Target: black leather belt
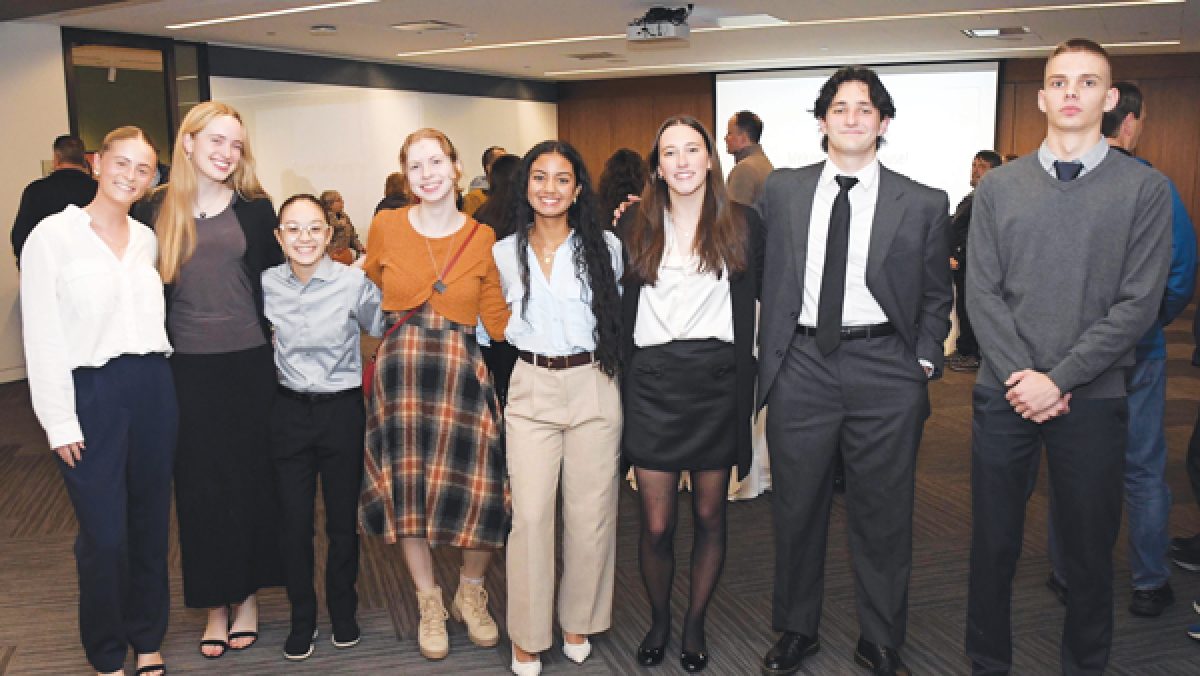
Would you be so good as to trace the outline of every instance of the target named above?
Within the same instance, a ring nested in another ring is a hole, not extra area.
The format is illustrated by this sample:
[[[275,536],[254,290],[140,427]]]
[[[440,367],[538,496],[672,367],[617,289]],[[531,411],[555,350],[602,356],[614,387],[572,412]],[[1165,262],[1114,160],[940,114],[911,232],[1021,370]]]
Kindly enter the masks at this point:
[[[277,392],[282,396],[308,403],[319,403],[352,396],[362,397],[362,387],[352,388],[336,392],[328,393],[308,393],[295,391],[282,385],[277,385]]]
[[[881,323],[881,324],[862,326],[842,327],[840,331],[840,336],[841,340],[852,340],[886,336],[891,335],[896,333],[896,328],[890,323]],[[817,332],[817,328],[802,325],[798,325],[796,331],[797,333],[808,336],[815,336]]]
[[[594,354],[590,352],[580,353],[568,356],[548,356],[537,354],[527,351],[519,351],[518,356],[524,361],[533,365],[553,370],[560,370],[589,364],[594,361]]]

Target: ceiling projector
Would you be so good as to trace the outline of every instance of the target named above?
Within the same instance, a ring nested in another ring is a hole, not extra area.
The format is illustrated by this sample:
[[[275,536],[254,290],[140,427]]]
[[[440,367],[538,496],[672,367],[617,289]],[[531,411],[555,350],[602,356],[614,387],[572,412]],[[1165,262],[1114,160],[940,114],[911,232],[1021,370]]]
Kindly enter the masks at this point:
[[[689,27],[687,20],[693,9],[693,4],[689,3],[686,7],[678,8],[656,7],[649,9],[645,15],[629,23],[627,30],[627,40],[633,42],[652,42],[685,41],[689,39]]]

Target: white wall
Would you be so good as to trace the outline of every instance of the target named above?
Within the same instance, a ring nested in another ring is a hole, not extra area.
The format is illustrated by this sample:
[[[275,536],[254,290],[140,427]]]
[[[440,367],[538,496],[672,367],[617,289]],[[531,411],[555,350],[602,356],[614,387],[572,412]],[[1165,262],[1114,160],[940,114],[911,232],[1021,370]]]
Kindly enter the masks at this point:
[[[10,232],[24,186],[42,176],[41,161],[50,159],[52,142],[59,135],[69,133],[69,126],[60,30],[58,26],[10,22],[0,24],[0,102],[0,146],[5,156],[0,165],[0,222],[5,232]],[[25,378],[18,294],[18,274],[13,254],[7,236],[0,246],[4,253],[0,255],[0,382],[8,382]]]
[[[463,189],[475,175],[482,174],[481,157],[485,149],[496,144],[514,153],[523,153],[538,142],[557,136],[557,106],[548,103],[352,87],[215,77],[211,81],[212,98],[235,106],[246,121],[258,167],[258,178],[277,204],[298,191],[318,194],[327,189],[337,189],[345,199],[347,212],[364,240],[375,206],[382,197],[386,175],[399,170],[398,153],[405,136],[417,129],[430,126],[446,133],[457,149],[464,166]]]

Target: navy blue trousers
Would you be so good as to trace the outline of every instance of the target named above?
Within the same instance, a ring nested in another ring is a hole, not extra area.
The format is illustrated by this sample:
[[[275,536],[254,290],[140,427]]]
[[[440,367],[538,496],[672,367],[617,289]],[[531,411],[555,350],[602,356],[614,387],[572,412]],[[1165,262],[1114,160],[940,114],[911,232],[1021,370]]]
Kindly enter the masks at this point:
[[[73,371],[77,415],[83,432],[85,448],[73,469],[56,456],[80,528],[75,546],[80,592],[79,617],[81,637],[89,662],[100,673],[121,670],[131,645],[137,654],[157,652],[167,629],[169,606],[167,558],[173,459],[177,435],[178,415],[172,375],[165,356],[156,354],[144,356],[121,355],[99,368],[80,368]]]

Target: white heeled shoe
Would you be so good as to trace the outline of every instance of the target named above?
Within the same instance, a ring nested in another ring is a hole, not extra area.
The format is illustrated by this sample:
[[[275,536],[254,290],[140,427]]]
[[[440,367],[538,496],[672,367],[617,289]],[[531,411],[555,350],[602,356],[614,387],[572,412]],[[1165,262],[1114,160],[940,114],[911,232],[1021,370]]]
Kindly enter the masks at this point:
[[[564,636],[563,647],[562,645],[563,652],[569,659],[578,664],[582,664],[590,655],[592,648],[590,641],[585,637],[583,644],[574,644],[568,643]]]
[[[542,669],[542,664],[539,658],[532,662],[522,662],[518,661],[514,652],[511,666],[511,670],[515,676],[540,676]]]

